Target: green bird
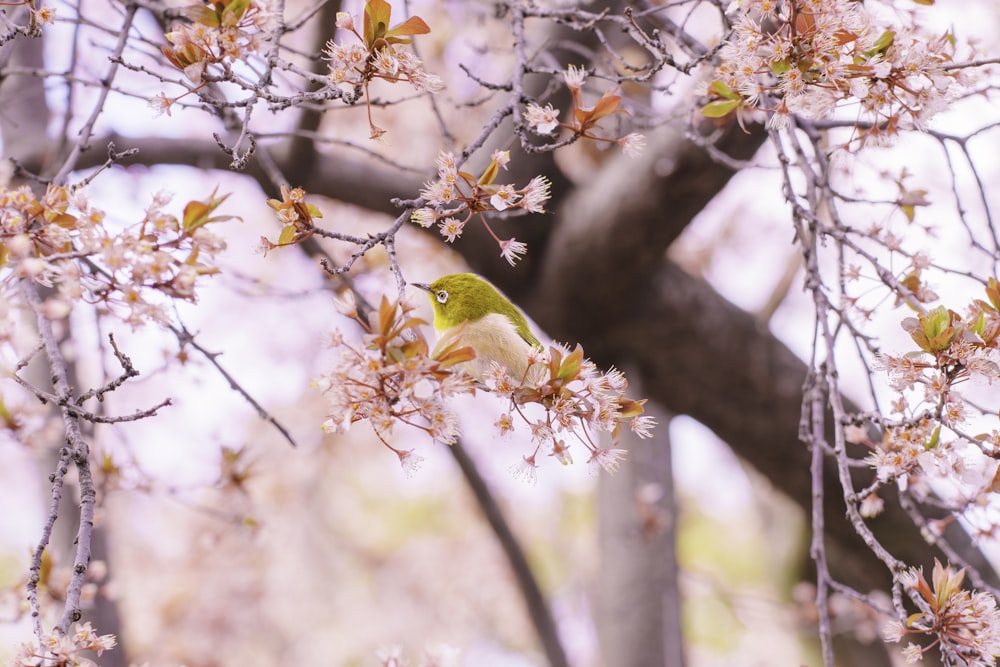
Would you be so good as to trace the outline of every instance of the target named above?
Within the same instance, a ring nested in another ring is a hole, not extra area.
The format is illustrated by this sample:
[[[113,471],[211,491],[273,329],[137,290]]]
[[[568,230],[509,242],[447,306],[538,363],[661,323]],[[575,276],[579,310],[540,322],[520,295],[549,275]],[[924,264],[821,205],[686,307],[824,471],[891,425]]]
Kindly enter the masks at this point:
[[[516,382],[528,379],[529,357],[533,349],[542,350],[542,345],[532,332],[524,315],[489,282],[471,272],[443,276],[430,284],[410,283],[416,287],[429,293],[434,312],[433,324],[440,338],[447,332],[465,323],[461,341],[476,351],[476,359],[468,363],[467,369],[473,377],[482,382],[490,369],[490,362],[495,361],[504,367]]]

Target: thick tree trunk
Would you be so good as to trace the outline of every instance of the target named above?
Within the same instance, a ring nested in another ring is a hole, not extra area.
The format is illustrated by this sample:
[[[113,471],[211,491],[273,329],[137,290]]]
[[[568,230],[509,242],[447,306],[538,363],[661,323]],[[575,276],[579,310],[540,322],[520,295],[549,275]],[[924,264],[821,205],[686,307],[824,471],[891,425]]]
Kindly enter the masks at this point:
[[[676,541],[677,511],[672,472],[668,414],[650,408],[660,423],[655,438],[643,441],[630,434],[625,435],[623,445],[630,453],[616,475],[601,475],[597,498],[599,569],[594,583],[595,619],[605,665],[620,667],[684,667],[684,653],[680,613],[681,599],[678,582],[678,563],[675,549]]]

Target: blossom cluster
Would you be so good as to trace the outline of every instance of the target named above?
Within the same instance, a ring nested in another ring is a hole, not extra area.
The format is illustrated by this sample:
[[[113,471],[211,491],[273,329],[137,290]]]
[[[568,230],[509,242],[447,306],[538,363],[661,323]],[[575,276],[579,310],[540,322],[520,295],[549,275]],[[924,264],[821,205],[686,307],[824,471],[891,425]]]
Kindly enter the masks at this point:
[[[97,663],[80,654],[87,651],[94,651],[99,657],[103,652],[115,648],[117,641],[113,634],[98,635],[89,622],[76,625],[72,634],[63,635],[56,633],[48,635],[41,641],[41,646],[27,643],[22,645],[10,664],[16,667],[36,667],[42,665],[54,667],[97,667]]]
[[[593,362],[585,358],[582,347],[578,346],[572,351],[552,344],[548,350],[534,352],[525,378],[512,378],[504,367],[494,362],[484,384],[508,402],[508,409],[496,421],[495,426],[502,436],[514,432],[516,419],[528,425],[534,450],[511,469],[515,476],[532,483],[536,480],[539,455],[549,455],[564,465],[573,463],[571,445],[575,442],[581,443],[588,452],[588,463],[613,474],[627,451],[617,446],[622,427],[628,428],[641,438],[649,438],[656,421],[643,413],[644,400],[634,400],[626,397],[627,381],[622,372],[614,368],[602,373]],[[526,408],[529,404],[544,407],[544,416],[534,419]],[[613,434],[610,446],[603,446],[594,440],[601,432]]]
[[[411,52],[389,46],[377,52],[369,61],[368,52],[362,44],[342,45],[330,40],[324,52],[325,57],[329,60],[330,78],[336,85],[352,89],[374,78],[378,78],[391,82],[407,81],[418,91],[438,92],[442,89],[443,83],[438,76],[429,73],[424,70],[422,61]]]
[[[550,182],[545,176],[535,176],[524,188],[516,188],[513,184],[495,184],[501,169],[506,170],[510,159],[509,152],[496,150],[493,154],[491,161],[479,178],[458,169],[455,156],[450,152],[441,152],[436,161],[438,174],[436,179],[426,184],[420,194],[426,204],[412,212],[410,220],[426,228],[437,223],[441,234],[449,242],[454,242],[462,233],[466,225],[473,217],[477,217],[500,247],[501,255],[512,267],[527,250],[526,244],[515,239],[501,239],[489,225],[484,213],[520,209],[529,213],[544,213],[544,203],[550,198]]]
[[[305,201],[306,192],[300,187],[291,188],[283,183],[280,188],[282,199],[269,199],[266,204],[275,211],[282,228],[277,241],[273,242],[265,237],[261,238],[260,250],[265,254],[269,251],[278,248],[299,243],[313,236],[316,230],[313,220],[322,217],[322,213],[315,205],[309,204]]]
[[[432,351],[418,329],[427,323],[409,315],[413,307],[384,299],[366,321],[351,303],[340,309],[364,328],[364,347],[349,343],[337,332],[330,342],[340,353],[332,368],[313,382],[328,400],[328,417],[322,428],[329,433],[346,433],[354,423],[367,420],[382,443],[396,454],[408,475],[418,468],[423,458],[412,450],[397,449],[388,441],[397,422],[418,428],[440,443],[453,444],[459,435],[458,420],[448,403],[454,395],[474,394],[478,385],[466,366],[476,357],[474,349],[463,344],[461,325],[444,334]],[[641,437],[649,437],[655,421],[643,413],[643,402],[626,397],[627,381],[621,372],[614,369],[602,374],[578,346],[573,352],[552,345],[547,351],[533,351],[525,377],[512,378],[504,367],[493,363],[481,386],[508,402],[508,409],[494,422],[498,436],[510,435],[517,420],[528,426],[535,449],[511,470],[516,477],[534,482],[540,454],[550,455],[565,465],[574,462],[570,448],[574,441],[582,443],[588,450],[588,463],[614,473],[626,451],[618,447],[617,436],[625,426]],[[594,439],[601,431],[615,435],[610,446],[600,446]],[[528,406],[541,406],[544,416],[534,417]]]
[[[179,8],[179,13],[192,22],[188,23],[175,22],[165,37],[170,44],[160,48],[168,61],[185,75],[197,87],[176,97],[168,97],[162,92],[149,99],[149,107],[158,114],[169,114],[172,105],[185,96],[205,85],[205,76],[209,66],[219,64],[228,69],[233,63],[244,61],[252,54],[260,52],[264,44],[269,41],[277,22],[277,16],[270,6],[270,0],[232,0],[228,2],[198,2]]]
[[[46,5],[40,4],[36,6],[32,3],[26,1],[22,3],[29,7],[30,28],[38,28],[42,26],[54,24],[56,15],[56,9]],[[14,4],[23,4],[21,3],[11,3]]]
[[[218,269],[210,263],[214,255],[225,247],[224,241],[206,228],[207,224],[227,220],[232,216],[214,216],[214,211],[226,198],[212,194],[207,201],[192,201],[187,204],[180,219],[163,210],[172,198],[168,193],[157,193],[140,223],[116,233],[105,224],[105,212],[91,205],[81,189],[50,185],[42,196],[37,196],[27,187],[0,191],[0,286],[23,278],[55,290],[39,307],[45,316],[56,319],[67,316],[76,302],[101,303],[134,326],[148,321],[167,322],[169,315],[164,305],[150,296],[155,293],[192,302],[196,300],[196,282],[200,276],[217,273]]]
[[[930,459],[939,459],[952,450],[948,443],[942,443],[940,439],[940,429],[932,419],[919,419],[911,423],[888,425],[884,428],[882,441],[877,445],[871,444],[872,451],[865,461],[874,469],[879,482],[885,483],[928,469],[920,467],[922,462],[931,463]],[[855,432],[852,428],[848,438],[861,444],[866,442],[866,437],[862,431]]]
[[[28,11],[19,16],[15,12],[14,16],[22,20],[26,17],[27,21],[24,25],[15,24],[12,19],[10,10],[7,10],[4,20],[4,25],[0,32],[0,43],[4,43],[18,35],[24,35],[30,37],[40,37],[44,26],[54,23],[56,15],[56,8],[38,3],[34,0],[15,0],[3,4],[8,7],[24,6]]]
[[[213,64],[238,62],[259,51],[268,38],[275,25],[276,17],[267,0],[231,0],[227,2],[197,2],[180,8],[179,13],[192,23],[175,23],[165,37],[171,44],[162,48],[164,55],[195,84],[201,84],[207,67]]]
[[[947,68],[954,58],[955,41],[946,33],[930,37],[909,26],[880,26],[863,3],[850,0],[739,0],[732,5],[738,12],[731,35],[719,52],[719,63],[708,86],[709,102],[701,109],[705,116],[720,118],[735,113],[741,122],[747,110],[763,109],[771,113],[769,124],[776,128],[786,127],[793,113],[812,119],[830,118],[837,106],[850,101],[858,106],[858,118],[874,125],[868,132],[891,136],[904,127],[923,128],[930,117],[944,108],[961,73]]]
[[[447,404],[449,397],[476,391],[471,376],[454,371],[455,366],[474,357],[470,348],[461,346],[457,338],[440,345],[432,353],[417,327],[427,323],[417,318],[408,317],[413,308],[405,304],[399,305],[383,297],[379,307],[366,321],[353,305],[341,306],[341,311],[359,323],[365,331],[363,348],[352,344],[336,331],[329,343],[338,350],[338,357],[331,369],[314,380],[314,386],[323,393],[328,402],[328,415],[322,430],[331,433],[345,433],[355,422],[367,420],[380,441],[398,456],[405,471],[410,474],[418,468],[423,459],[412,450],[400,450],[390,445],[389,438],[398,422],[421,429],[436,441],[452,445],[458,436],[457,418]]]
[[[639,155],[644,147],[644,137],[637,133],[630,133],[621,138],[611,138],[593,133],[598,124],[603,118],[619,113],[627,113],[621,106],[622,98],[616,89],[607,90],[594,104],[589,106],[584,103],[582,89],[588,72],[571,64],[563,74],[563,78],[572,95],[572,109],[570,122],[563,122],[559,120],[561,112],[548,103],[543,107],[534,102],[529,102],[526,106],[523,118],[529,129],[538,135],[550,135],[555,129],[560,127],[568,130],[576,137],[619,145],[625,154],[632,157]]]
[[[881,443],[867,443],[873,450],[867,459],[882,483],[905,477],[914,481],[921,476],[945,473],[967,481],[980,478],[970,468],[968,445],[977,445],[985,455],[1000,450],[1000,434],[985,434],[971,440],[962,434],[962,428],[972,415],[972,408],[955,386],[974,377],[989,383],[1000,380],[1000,283],[991,277],[986,286],[987,300],[975,300],[964,315],[941,306],[905,319],[902,324],[919,349],[901,355],[880,354],[876,360],[876,369],[886,372],[891,388],[898,393],[893,408],[901,417],[899,423],[886,425]],[[985,481],[974,486],[988,486],[989,479]],[[863,442],[864,436],[859,434],[854,439]]]
[[[882,632],[886,642],[897,643],[905,636],[924,635],[933,639],[932,645],[939,645],[943,655],[949,657],[947,664],[961,664],[967,667],[994,667],[1000,654],[1000,614],[994,597],[986,592],[970,591],[961,587],[966,574],[964,569],[956,571],[935,560],[931,584],[926,581],[921,568],[910,569],[898,577],[898,584],[919,596],[923,611],[907,616],[905,623],[898,620],[891,621]],[[907,664],[918,663],[929,648],[910,642],[902,652]],[[961,662],[952,662],[951,658],[958,658]]]
[[[360,41],[342,44],[330,39],[324,51],[324,57],[329,61],[330,81],[336,86],[359,95],[362,88],[366,90],[370,80],[379,79],[392,83],[403,81],[408,82],[418,91],[437,92],[443,88],[442,79],[425,71],[422,61],[415,55],[396,46],[411,43],[409,36],[429,33],[430,29],[420,17],[413,16],[390,28],[391,5],[385,0],[368,0],[365,5],[362,32],[358,32],[354,16],[347,12],[338,12],[336,20],[337,27],[352,34]],[[386,132],[370,122],[371,138],[377,138]]]

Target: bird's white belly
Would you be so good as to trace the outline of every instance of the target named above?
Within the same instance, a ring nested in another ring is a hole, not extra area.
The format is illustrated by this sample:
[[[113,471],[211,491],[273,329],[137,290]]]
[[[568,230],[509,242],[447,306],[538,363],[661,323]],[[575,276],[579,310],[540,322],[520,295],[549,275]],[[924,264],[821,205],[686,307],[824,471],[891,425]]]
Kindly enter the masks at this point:
[[[473,348],[476,352],[477,358],[467,363],[467,368],[471,375],[482,382],[489,372],[491,362],[495,361],[505,367],[515,382],[522,381],[528,366],[528,357],[533,347],[520,336],[515,325],[504,315],[497,313],[491,313],[473,322],[468,322],[462,336],[462,343]]]

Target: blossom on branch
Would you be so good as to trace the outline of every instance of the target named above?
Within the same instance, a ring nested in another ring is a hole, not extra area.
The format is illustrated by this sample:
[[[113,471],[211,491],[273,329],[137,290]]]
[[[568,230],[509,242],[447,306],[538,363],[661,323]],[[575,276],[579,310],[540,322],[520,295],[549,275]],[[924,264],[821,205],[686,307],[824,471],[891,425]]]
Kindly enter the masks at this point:
[[[207,67],[214,64],[229,63],[246,60],[249,55],[260,51],[263,43],[268,40],[276,18],[266,0],[232,0],[228,2],[198,2],[181,7],[179,11],[191,23],[175,23],[165,37],[171,45],[161,48],[170,63],[180,70],[196,85],[202,84]]]
[[[563,127],[578,137],[599,142],[618,144],[627,156],[634,157],[640,154],[644,146],[644,137],[634,132],[618,139],[606,137],[593,132],[602,119],[617,113],[629,113],[621,105],[622,98],[616,88],[608,90],[591,106],[585,105],[582,91],[587,75],[586,69],[570,65],[563,73],[563,78],[572,95],[572,105],[571,120],[564,123],[559,121],[560,112],[548,103],[544,108],[533,102],[526,105],[523,117],[526,124],[531,131],[540,135],[549,135],[558,127]]]
[[[898,585],[918,598],[922,611],[908,616],[905,623],[895,619],[882,631],[886,642],[899,642],[904,636],[921,634],[933,639],[945,656],[960,656],[961,664],[967,667],[993,667],[1000,656],[1000,614],[994,597],[986,592],[970,591],[961,587],[966,574],[964,569],[957,570],[944,566],[935,558],[931,584],[926,581],[921,567],[910,569],[898,577]],[[918,662],[929,647],[923,648],[911,642],[903,651],[908,663]]]
[[[398,449],[389,442],[398,423],[424,431],[435,441],[451,445],[459,435],[457,418],[448,403],[454,395],[475,393],[477,385],[465,366],[477,356],[474,348],[462,344],[463,326],[456,327],[430,349],[419,328],[427,323],[411,316],[412,306],[383,298],[377,310],[364,320],[352,304],[344,305],[340,311],[363,326],[362,346],[348,342],[338,333],[332,340],[338,355],[332,367],[313,382],[328,400],[328,413],[322,429],[329,433],[345,433],[358,421],[367,421],[383,445],[395,452],[408,476],[424,461],[414,450]],[[511,470],[518,477],[533,482],[539,453],[547,454],[564,464],[572,463],[571,445],[577,442],[589,451],[587,459],[596,467],[614,473],[626,451],[616,445],[623,426],[643,437],[650,437],[655,421],[643,413],[643,401],[626,397],[627,382],[619,370],[601,373],[578,346],[571,352],[556,345],[545,351],[533,351],[525,377],[511,377],[505,368],[493,362],[482,386],[508,402],[508,407],[493,423],[499,437],[511,435],[518,420],[529,428],[535,449]],[[612,446],[602,445],[594,439],[601,432],[612,434]],[[532,405],[540,407],[545,416],[530,416],[526,409]]]
[[[998,527],[994,517],[981,509],[992,504],[998,483],[996,455],[1000,448],[1000,436],[995,428],[992,433],[968,432],[972,419],[997,418],[994,405],[991,414],[962,396],[961,386],[974,378],[986,385],[1000,380],[1000,283],[994,278],[987,279],[984,299],[975,299],[962,315],[941,305],[903,320],[902,328],[908,332],[917,349],[900,354],[878,353],[872,369],[886,373],[889,388],[897,393],[892,405],[893,416],[879,416],[880,440],[873,443],[864,430],[853,426],[847,435],[849,440],[868,447],[871,451],[865,460],[875,471],[874,488],[892,482],[916,494],[934,493],[937,506],[952,513],[946,520],[961,519],[972,533],[981,537],[996,536]]]
[[[207,228],[211,224],[236,218],[214,213],[229,195],[210,195],[207,201],[191,201],[184,206],[182,218],[178,218],[164,210],[172,197],[159,192],[137,225],[118,231],[105,224],[105,212],[91,205],[83,191],[63,186],[50,185],[43,196],[37,198],[28,187],[0,191],[0,285],[18,279],[26,279],[54,289],[56,293],[40,305],[47,316],[68,315],[72,305],[80,301],[103,304],[134,326],[150,321],[165,322],[170,318],[163,303],[153,298],[153,294],[193,302],[197,300],[196,285],[199,277],[218,273],[211,259],[226,246],[224,240]]]
[[[276,243],[264,237],[261,238],[260,250],[265,254],[269,251],[281,247],[298,244],[312,236],[316,231],[313,220],[317,218],[323,218],[322,213],[316,206],[305,202],[305,191],[301,188],[292,188],[284,184],[280,188],[282,200],[269,199],[266,204],[275,211],[282,228]]]
[[[461,234],[466,224],[474,217],[478,218],[499,246],[501,257],[513,266],[527,250],[527,245],[514,239],[501,239],[493,230],[486,217],[487,213],[520,209],[528,213],[545,213],[544,204],[551,196],[551,183],[545,176],[535,176],[524,188],[517,188],[512,184],[494,183],[501,170],[506,168],[510,160],[509,151],[495,151],[489,164],[479,177],[459,170],[451,153],[443,152],[437,157],[438,177],[425,185],[420,194],[427,204],[412,211],[410,220],[426,228],[436,223],[447,242],[454,242]]]
[[[330,39],[323,54],[329,64],[331,83],[357,95],[364,89],[368,108],[371,138],[377,138],[385,132],[372,123],[370,103],[367,97],[368,84],[375,78],[392,83],[407,81],[418,91],[435,93],[443,89],[443,83],[440,78],[426,71],[421,60],[411,52],[396,47],[411,42],[410,36],[430,33],[430,29],[420,16],[412,16],[401,23],[390,27],[391,6],[386,0],[368,0],[364,7],[363,34],[358,32],[353,15],[345,12],[337,13],[337,27],[353,34],[361,42],[345,45]]]
[[[323,431],[344,433],[357,421],[367,421],[383,444],[398,455],[403,466],[409,473],[415,470],[422,458],[410,451],[398,450],[390,444],[389,439],[397,422],[425,431],[432,439],[447,444],[453,443],[458,435],[456,418],[446,401],[453,395],[475,392],[472,376],[456,371],[454,366],[475,357],[470,348],[461,346],[458,339],[439,346],[432,352],[417,328],[425,321],[410,316],[413,307],[383,298],[378,308],[366,322],[354,309],[347,314],[364,328],[363,347],[350,344],[340,336],[336,338],[338,357],[332,368],[313,381],[328,400],[328,415]]]
[[[524,115],[524,119],[531,130],[537,134],[544,135],[551,134],[559,125],[559,111],[553,108],[551,104],[547,104],[544,108],[532,102],[527,104]]]
[[[97,663],[82,655],[85,652],[94,652],[99,657],[106,651],[113,649],[117,644],[117,640],[113,634],[98,635],[89,622],[76,625],[72,634],[63,635],[54,633],[45,636],[39,645],[26,643],[22,645],[10,664],[15,667],[35,667],[41,665],[71,665],[77,667],[97,667]]]
[[[708,99],[701,112],[709,118],[722,118],[734,113],[741,124],[748,113],[760,109],[769,113],[772,127],[786,127],[791,113],[812,119],[829,119],[837,108],[851,102],[857,106],[858,120],[873,123],[876,131],[892,135],[902,128],[923,128],[930,117],[944,108],[964,75],[947,67],[954,61],[956,42],[949,32],[929,36],[908,25],[882,25],[863,3],[847,0],[788,1],[746,0],[732,4],[738,12],[732,34],[719,52],[720,61],[706,90]]]
[[[616,369],[601,373],[593,362],[585,358],[583,348],[579,345],[572,351],[554,344],[544,352],[539,352],[523,378],[511,377],[504,367],[494,362],[484,384],[510,404],[501,421],[504,432],[512,430],[511,415],[516,416],[529,427],[535,448],[513,472],[529,481],[534,480],[537,454],[545,453],[565,465],[573,463],[571,449],[572,443],[579,443],[589,452],[587,461],[598,468],[614,474],[627,451],[617,446],[622,427],[627,428],[642,438],[651,437],[655,419],[643,413],[645,400],[635,400],[625,396],[628,384],[623,374]],[[544,417],[530,417],[525,408],[531,404],[544,409]],[[595,434],[610,433],[613,441],[610,447],[599,444]]]

